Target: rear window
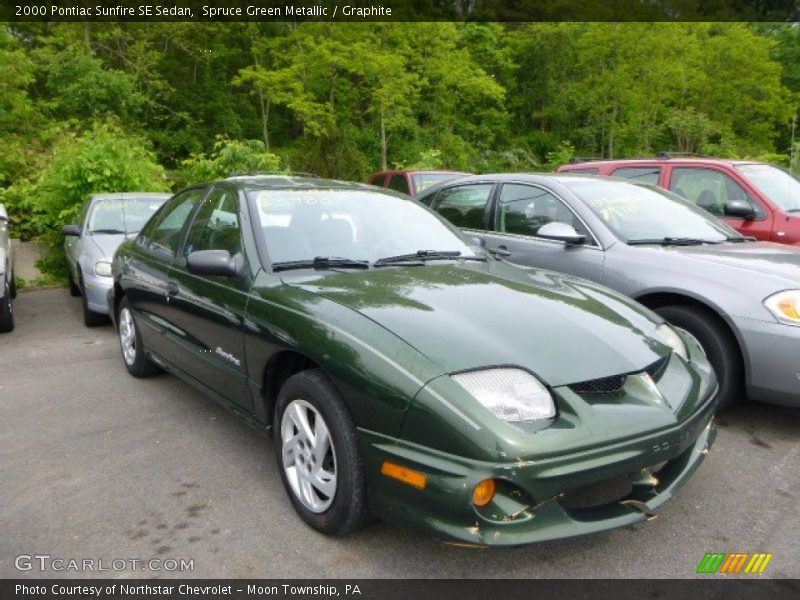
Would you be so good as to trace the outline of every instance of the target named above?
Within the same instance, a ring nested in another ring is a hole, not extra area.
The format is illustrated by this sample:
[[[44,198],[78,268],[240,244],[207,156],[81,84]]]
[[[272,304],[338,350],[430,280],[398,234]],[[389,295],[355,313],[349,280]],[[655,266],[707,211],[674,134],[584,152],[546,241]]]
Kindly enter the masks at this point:
[[[412,176],[417,194],[437,184],[457,178],[465,174],[463,173],[417,173]]]

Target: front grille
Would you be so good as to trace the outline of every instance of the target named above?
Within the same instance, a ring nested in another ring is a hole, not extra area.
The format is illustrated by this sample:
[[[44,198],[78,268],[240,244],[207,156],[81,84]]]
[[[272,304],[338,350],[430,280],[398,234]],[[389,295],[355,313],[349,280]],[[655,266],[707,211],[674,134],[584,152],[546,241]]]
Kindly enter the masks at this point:
[[[639,373],[625,373],[627,374],[615,375],[586,381],[573,384],[568,386],[572,391],[579,395],[602,394],[612,394],[620,391],[624,385],[626,380],[629,375]],[[663,372],[669,360],[669,355],[659,359],[645,368],[644,372],[648,373],[656,381]]]
[[[594,508],[618,502],[630,495],[633,489],[631,477],[626,474],[606,480],[583,489],[566,493],[558,499],[561,506],[569,510],[577,510]]]

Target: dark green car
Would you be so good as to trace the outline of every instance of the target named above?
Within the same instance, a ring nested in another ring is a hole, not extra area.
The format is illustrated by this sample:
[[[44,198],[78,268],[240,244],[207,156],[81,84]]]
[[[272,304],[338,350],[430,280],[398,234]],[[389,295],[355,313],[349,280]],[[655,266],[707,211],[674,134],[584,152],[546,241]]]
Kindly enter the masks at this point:
[[[275,176],[233,178],[180,191],[155,214],[136,239],[122,244],[114,259],[110,311],[118,328],[124,362],[132,375],[142,377],[165,369],[192,383],[260,429],[273,430],[279,471],[295,509],[309,525],[327,534],[343,534],[358,528],[371,513],[392,522],[419,527],[447,540],[486,545],[514,545],[599,531],[641,521],[678,489],[698,467],[714,437],[713,417],[717,382],[696,341],[632,301],[601,286],[561,274],[513,266],[492,257],[427,208],[407,198],[366,185]]]

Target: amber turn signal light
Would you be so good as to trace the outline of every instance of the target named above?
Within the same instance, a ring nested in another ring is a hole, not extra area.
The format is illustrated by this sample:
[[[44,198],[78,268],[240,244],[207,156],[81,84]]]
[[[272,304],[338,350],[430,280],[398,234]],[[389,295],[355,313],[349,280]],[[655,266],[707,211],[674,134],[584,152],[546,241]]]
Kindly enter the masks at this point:
[[[423,473],[388,461],[384,461],[381,468],[381,473],[387,476],[398,480],[419,489],[424,489],[427,485],[427,476]]]
[[[473,504],[478,507],[482,507],[485,506],[491,502],[495,494],[497,486],[495,479],[486,479],[477,484],[473,492]]]

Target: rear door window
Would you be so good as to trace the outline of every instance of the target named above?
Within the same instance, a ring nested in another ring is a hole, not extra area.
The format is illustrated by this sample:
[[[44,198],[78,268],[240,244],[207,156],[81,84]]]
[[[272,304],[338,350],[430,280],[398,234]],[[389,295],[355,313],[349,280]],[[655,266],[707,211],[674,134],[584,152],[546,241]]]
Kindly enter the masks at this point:
[[[435,211],[455,225],[462,228],[481,230],[485,229],[485,218],[486,210],[494,184],[486,183],[451,187],[443,190],[438,194],[432,206]]]
[[[611,175],[618,177],[635,180],[637,182],[645,183],[655,185],[659,184],[662,167],[640,166],[636,167],[621,167],[614,170]]]
[[[410,192],[407,179],[405,174],[396,174],[392,176],[389,187],[394,190],[405,194],[409,194]]]

